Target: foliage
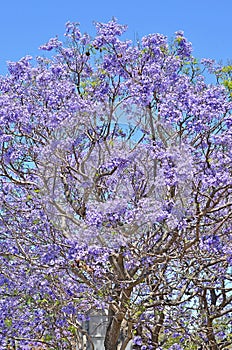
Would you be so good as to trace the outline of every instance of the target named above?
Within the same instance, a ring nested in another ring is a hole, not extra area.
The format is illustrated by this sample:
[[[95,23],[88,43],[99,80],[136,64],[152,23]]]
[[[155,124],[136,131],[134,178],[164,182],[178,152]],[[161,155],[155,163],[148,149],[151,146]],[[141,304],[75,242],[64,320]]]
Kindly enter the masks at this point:
[[[132,338],[134,349],[196,349],[201,346],[211,350],[228,348],[231,344],[232,259],[231,210],[231,103],[226,83],[211,85],[205,83],[200,66],[192,56],[191,45],[180,31],[176,33],[176,38],[170,46],[162,34],[152,34],[145,37],[136,45],[129,41],[119,39],[126,29],[114,19],[108,23],[96,23],[96,36],[92,39],[86,34],[81,34],[78,23],[66,23],[66,45],[54,37],[40,49],[56,51],[53,57],[38,57],[34,66],[29,55],[18,62],[9,62],[9,75],[0,79],[1,150],[0,179],[1,192],[0,227],[0,348],[30,349],[38,345],[45,349],[75,349],[87,342],[93,349],[93,340],[84,325],[96,313],[106,313],[108,320],[105,336],[105,350],[124,349]],[[209,61],[204,60],[203,65],[213,68]]]

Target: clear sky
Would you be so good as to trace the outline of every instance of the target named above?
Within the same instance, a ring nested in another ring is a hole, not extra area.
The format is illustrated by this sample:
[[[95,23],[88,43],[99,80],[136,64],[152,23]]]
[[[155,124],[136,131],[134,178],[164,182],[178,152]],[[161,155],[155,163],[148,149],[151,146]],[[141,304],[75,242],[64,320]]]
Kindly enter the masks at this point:
[[[6,61],[15,61],[28,54],[34,56],[39,54],[38,47],[50,38],[57,35],[62,38],[65,24],[68,20],[80,22],[82,30],[94,34],[93,21],[99,21],[106,22],[115,16],[121,24],[127,24],[129,28],[126,35],[128,39],[134,39],[150,33],[161,33],[173,37],[174,31],[183,30],[187,38],[192,42],[195,56],[201,58],[213,58],[217,60],[221,60],[225,63],[232,58],[232,0],[139,0],[120,0],[116,1],[96,0],[12,0],[6,1],[2,0],[0,12],[0,74],[6,74]]]

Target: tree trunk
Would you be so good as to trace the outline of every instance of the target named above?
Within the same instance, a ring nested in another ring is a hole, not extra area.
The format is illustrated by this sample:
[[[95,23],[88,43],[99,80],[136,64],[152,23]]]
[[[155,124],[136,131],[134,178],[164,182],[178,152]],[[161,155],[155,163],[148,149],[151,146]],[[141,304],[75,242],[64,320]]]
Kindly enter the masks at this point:
[[[212,350],[218,350],[219,348],[217,344],[213,330],[213,326],[212,322],[213,323],[211,319],[209,318],[208,317],[207,324],[207,335],[209,343],[209,349]]]
[[[106,334],[104,342],[105,350],[117,350],[117,347],[119,339],[121,329],[121,325],[125,315],[125,312],[121,312],[116,315],[111,309],[109,312],[109,319],[110,317],[108,328],[107,326]]]
[[[109,323],[107,328],[104,342],[105,350],[117,350],[117,346],[119,341],[122,325],[122,323],[125,317],[127,310],[126,304],[128,301],[132,292],[132,288],[128,288],[130,289],[123,290],[121,291],[120,296],[118,302],[118,310],[117,312],[113,311],[115,310],[109,309]]]

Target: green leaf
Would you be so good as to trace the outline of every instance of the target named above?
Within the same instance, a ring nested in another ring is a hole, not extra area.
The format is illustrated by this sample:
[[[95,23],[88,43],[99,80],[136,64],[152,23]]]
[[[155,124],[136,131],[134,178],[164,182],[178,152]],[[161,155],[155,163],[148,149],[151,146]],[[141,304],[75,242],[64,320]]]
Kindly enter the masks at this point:
[[[72,325],[71,324],[68,328],[68,329],[72,334],[76,334],[76,327]]]
[[[8,319],[5,319],[4,324],[5,322],[6,327],[11,327],[12,323],[12,320]]]
[[[232,81],[228,80],[224,80],[226,81],[223,81],[223,85],[229,89],[230,90],[232,90]]]
[[[232,71],[232,65],[227,65],[229,66],[226,66],[222,68],[222,72],[227,73],[231,73]]]
[[[49,334],[46,334],[44,337],[45,342],[46,341],[49,341],[53,339],[53,336]]]

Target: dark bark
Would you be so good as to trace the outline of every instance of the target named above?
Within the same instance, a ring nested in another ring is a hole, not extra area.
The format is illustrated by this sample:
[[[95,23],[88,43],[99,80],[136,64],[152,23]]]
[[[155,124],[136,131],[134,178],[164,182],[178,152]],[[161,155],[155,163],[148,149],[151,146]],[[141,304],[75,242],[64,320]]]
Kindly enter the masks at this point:
[[[209,343],[209,350],[219,350],[219,348],[217,344],[217,342],[214,334],[212,320],[209,318],[207,322],[207,335]]]
[[[119,311],[116,312],[111,309],[109,311],[109,323],[106,332],[104,343],[105,350],[117,350],[117,346],[119,341],[122,325],[122,323],[125,317],[127,310],[126,306],[125,306],[129,299],[132,291],[132,289],[128,289],[121,292],[121,297]]]
[[[165,313],[161,312],[159,317],[158,320],[157,324],[154,329],[153,335],[152,336],[152,340],[154,344],[154,345],[158,347],[159,338],[160,332],[162,328],[164,321],[164,314]]]
[[[117,347],[120,335],[122,321],[123,321],[125,315],[124,312],[120,312],[116,315],[111,309],[109,312],[109,323],[106,332],[105,340],[104,342],[105,350],[117,350]]]

